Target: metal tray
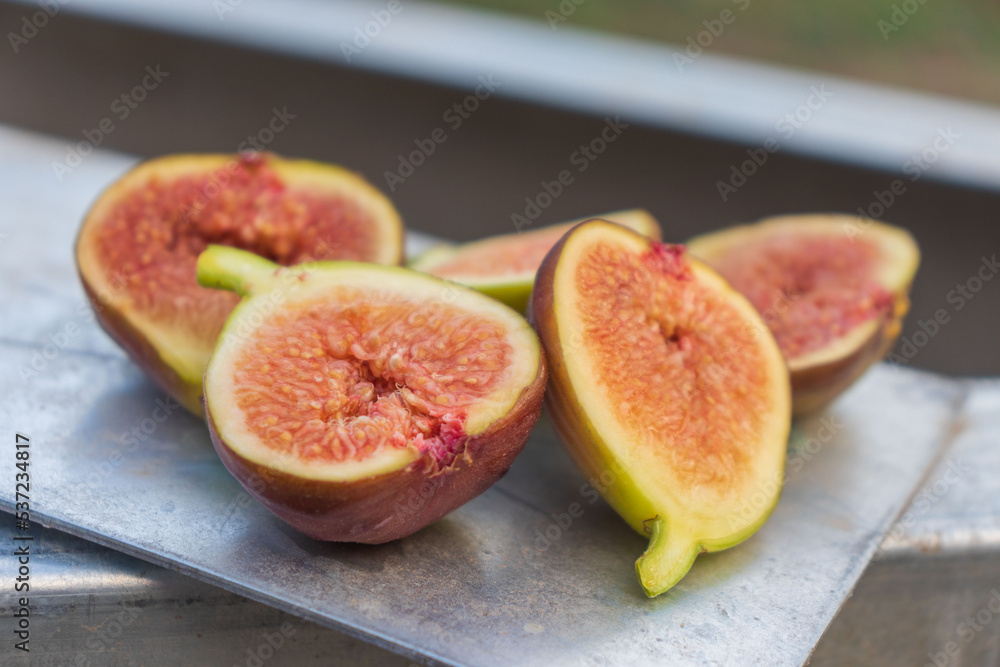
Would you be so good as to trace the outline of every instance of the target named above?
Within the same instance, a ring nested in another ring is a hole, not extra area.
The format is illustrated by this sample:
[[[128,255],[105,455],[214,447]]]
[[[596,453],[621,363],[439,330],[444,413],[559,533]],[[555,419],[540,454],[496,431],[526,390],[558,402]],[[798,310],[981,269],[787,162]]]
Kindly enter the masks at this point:
[[[585,484],[543,420],[509,474],[483,496],[410,538],[379,547],[320,543],[298,534],[270,515],[241,489],[217,460],[201,422],[177,410],[159,422],[161,395],[92,322],[72,265],[71,241],[88,202],[133,161],[126,157],[97,151],[61,183],[49,165],[64,149],[60,143],[0,127],[0,229],[8,231],[0,246],[3,316],[0,320],[0,420],[6,441],[0,509],[13,509],[14,431],[31,436],[31,501],[34,520],[184,573],[426,662],[469,665],[611,665],[700,663],[802,664],[848,595],[888,529],[953,438],[968,385],[914,371],[878,366],[827,412],[796,424],[790,446],[789,479],[776,513],[758,534],[738,548],[701,558],[679,586],[656,600],[646,600],[634,579],[632,564],[645,545],[602,501],[591,503]],[[556,518],[577,502],[584,513],[563,529]],[[123,435],[135,429],[144,436],[135,445]],[[554,527],[560,532],[546,543],[539,538]]]

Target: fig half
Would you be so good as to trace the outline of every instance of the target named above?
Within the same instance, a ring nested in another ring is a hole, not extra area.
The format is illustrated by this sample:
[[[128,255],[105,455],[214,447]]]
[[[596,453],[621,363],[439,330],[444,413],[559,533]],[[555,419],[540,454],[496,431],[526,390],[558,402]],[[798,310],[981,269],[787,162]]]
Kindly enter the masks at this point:
[[[403,230],[399,216],[389,201],[362,178],[339,167],[314,162],[282,159],[270,154],[247,153],[238,155],[175,155],[141,163],[103,192],[86,216],[77,240],[76,257],[79,274],[102,326],[153,379],[190,411],[201,414],[202,375],[223,323],[239,299],[233,294],[202,288],[196,283],[195,266],[198,254],[210,243],[245,248],[284,265],[317,259],[345,259],[394,264],[402,262]]]
[[[789,375],[777,345],[751,304],[705,264],[685,254],[683,247],[662,244],[615,224],[595,219],[575,227],[549,252],[538,273],[529,311],[548,359],[550,380],[546,403],[566,446],[589,477],[614,478],[602,495],[634,529],[652,540],[635,567],[644,592],[651,597],[664,593],[684,576],[699,553],[730,548],[753,534],[770,514],[780,494],[790,422]]]
[[[759,310],[773,333],[790,367],[794,414],[801,415],[822,408],[852,384],[872,364],[886,355],[901,331],[903,319],[909,308],[909,290],[920,261],[919,248],[910,234],[901,228],[847,215],[786,215],[697,237],[688,243],[689,251],[714,267]]]
[[[212,441],[224,464],[254,497],[295,528],[319,540],[381,543],[409,535],[483,492],[507,471],[539,416],[547,373],[537,336],[521,315],[483,294],[404,268],[352,262],[319,262],[283,268],[243,250],[213,245],[198,258],[198,279],[202,285],[232,290],[244,297],[225,324],[204,376],[205,402]]]
[[[502,301],[522,313],[526,309],[538,268],[546,254],[567,231],[582,220],[552,225],[526,232],[495,236],[464,244],[432,248],[410,263],[412,268],[468,286]],[[638,208],[605,214],[597,217],[621,224],[649,237],[660,240],[661,231],[658,222],[647,212]]]

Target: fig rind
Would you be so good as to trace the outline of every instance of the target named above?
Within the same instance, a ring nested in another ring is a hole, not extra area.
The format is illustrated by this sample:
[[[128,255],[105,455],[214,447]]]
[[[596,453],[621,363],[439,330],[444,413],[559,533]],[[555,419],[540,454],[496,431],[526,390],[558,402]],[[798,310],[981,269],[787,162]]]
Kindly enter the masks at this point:
[[[661,239],[661,229],[655,218],[644,209],[628,209],[552,225],[518,233],[495,236],[463,244],[434,246],[409,263],[410,268],[451,280],[477,290],[502,302],[520,312],[526,311],[538,268],[516,271],[504,275],[472,273],[454,274],[439,272],[439,268],[466,253],[483,251],[500,242],[506,243],[516,240],[524,242],[526,248],[544,235],[554,237],[545,246],[546,252],[565,231],[585,220],[596,218],[615,222],[656,240]]]
[[[150,319],[132,305],[125,289],[109,279],[95,248],[102,224],[117,203],[143,186],[153,177],[168,181],[174,178],[222,173],[241,160],[240,156],[221,154],[177,154],[143,162],[125,174],[103,192],[85,216],[77,238],[75,255],[78,273],[87,295],[94,306],[99,324],[157,384],[193,414],[203,415],[202,396],[202,375],[216,341],[196,340]],[[365,207],[379,227],[379,242],[376,254],[368,259],[376,263],[399,264],[403,259],[403,226],[398,214],[386,197],[361,177],[339,166],[304,160],[288,160],[269,154],[262,154],[269,167],[286,182],[313,187],[319,190],[342,191]]]
[[[785,451],[790,425],[790,392],[787,369],[776,344],[750,303],[730,288],[713,270],[692,257],[687,259],[697,281],[707,281],[762,335],[756,337],[765,360],[768,384],[763,390],[774,405],[758,446],[758,459],[753,470],[734,491],[737,498],[729,507],[701,507],[702,517],[685,511],[677,498],[685,494],[685,488],[666,488],[665,477],[658,477],[655,465],[625,455],[621,428],[609,426],[607,411],[603,413],[592,387],[600,380],[572,370],[573,356],[578,354],[579,343],[573,344],[570,331],[562,331],[560,309],[564,307],[559,289],[567,284],[560,271],[572,272],[576,246],[601,237],[624,242],[636,250],[651,246],[651,241],[621,227],[602,220],[583,222],[565,235],[546,257],[539,271],[528,315],[543,341],[550,377],[545,403],[570,455],[589,478],[600,478],[610,472],[615,481],[605,486],[602,495],[635,531],[651,539],[648,549],[636,562],[636,572],[646,595],[652,598],[670,589],[689,571],[697,554],[730,548],[744,541],[763,525],[778,501],[784,474]],[[750,503],[751,513],[746,517],[745,500],[758,493],[764,501]]]
[[[507,472],[539,416],[547,375],[545,360],[536,335],[522,317],[508,308],[473,291],[404,268],[344,262],[318,262],[284,268],[235,248],[211,247],[199,256],[198,273],[200,284],[234,290],[245,296],[228,320],[205,375],[205,399],[209,427],[214,447],[227,468],[255,498],[294,528],[316,539],[376,544],[402,538],[431,523],[483,492]],[[294,455],[269,455],[240,441],[240,429],[231,422],[241,416],[232,412],[228,397],[233,394],[226,378],[226,357],[254,332],[243,327],[255,313],[272,312],[273,304],[292,308],[299,300],[314,298],[344,281],[377,289],[398,289],[419,296],[443,297],[477,307],[491,316],[498,314],[518,328],[510,330],[511,340],[520,344],[519,371],[509,373],[528,379],[512,404],[491,407],[488,413],[467,420],[468,436],[452,461],[445,465],[410,447],[376,456],[376,460],[312,466],[294,459]]]
[[[909,292],[920,262],[920,251],[914,239],[906,230],[892,225],[842,214],[804,214],[771,217],[758,222],[709,233],[689,240],[687,246],[692,254],[715,266],[730,249],[743,247],[752,242],[779,235],[809,234],[845,238],[853,241],[857,238],[874,241],[882,254],[882,261],[876,272],[875,281],[891,295],[892,302],[881,315],[859,324],[821,349],[788,359],[793,395],[793,415],[800,416],[816,411],[826,406],[847,389],[874,363],[882,359],[892,348],[902,329],[903,320],[910,307]]]

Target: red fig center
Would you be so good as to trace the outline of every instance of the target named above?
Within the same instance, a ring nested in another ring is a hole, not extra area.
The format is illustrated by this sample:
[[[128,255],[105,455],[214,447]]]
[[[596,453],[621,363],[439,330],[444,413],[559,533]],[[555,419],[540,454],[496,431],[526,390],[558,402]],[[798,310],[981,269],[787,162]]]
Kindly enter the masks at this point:
[[[440,276],[506,275],[536,271],[547,253],[571,226],[564,224],[527,232],[520,235],[510,235],[493,238],[486,242],[475,244],[445,261],[433,267],[431,273]]]
[[[712,262],[716,268],[735,288],[746,296],[767,322],[785,357],[791,359],[822,348],[860,324],[885,313],[892,307],[893,297],[876,280],[880,252],[876,244],[863,238],[787,234],[749,241],[731,249]]]
[[[691,269],[681,247],[653,243],[652,249],[640,255],[616,244],[594,243],[584,250],[575,272],[576,290],[580,295],[580,341],[587,350],[598,375],[594,378],[620,423],[635,439],[636,451],[657,451],[691,486],[704,485],[723,490],[739,487],[739,478],[748,470],[746,444],[765,429],[769,406],[767,362],[753,337],[761,333],[748,326],[745,313],[735,309],[718,285],[706,285]]]
[[[271,450],[292,454],[301,461],[336,462],[365,459],[384,449],[414,447],[447,464],[460,451],[466,439],[464,423],[471,408],[505,382],[512,350],[503,324],[440,302],[412,302],[346,287],[330,298],[283,309],[253,333],[253,340],[243,348],[235,366],[234,391],[247,426]]]
[[[282,178],[270,165],[267,156],[244,156],[213,172],[171,174],[166,170],[120,196],[112,207],[97,238],[97,252],[112,287],[124,290],[134,305],[151,320],[181,325],[197,335],[213,340],[238,299],[234,294],[200,287],[195,280],[195,259],[211,243],[243,248],[284,265],[319,259],[363,259],[372,255],[372,247],[379,242],[378,231],[369,214],[346,196],[293,184]]]

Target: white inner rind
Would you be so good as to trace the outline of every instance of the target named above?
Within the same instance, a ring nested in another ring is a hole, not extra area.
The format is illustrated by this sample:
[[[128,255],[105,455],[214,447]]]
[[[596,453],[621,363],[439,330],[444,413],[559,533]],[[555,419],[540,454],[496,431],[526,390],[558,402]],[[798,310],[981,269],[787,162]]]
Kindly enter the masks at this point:
[[[478,435],[512,410],[524,390],[536,379],[540,362],[540,347],[534,331],[518,313],[498,302],[471,290],[402,268],[373,266],[352,262],[319,262],[304,268],[278,269],[271,284],[261,284],[253,295],[240,303],[227,322],[205,374],[206,405],[223,441],[238,454],[255,463],[296,476],[325,481],[352,481],[398,470],[419,458],[422,453],[412,446],[401,448],[385,446],[366,459],[340,462],[304,462],[297,457],[274,450],[247,426],[242,409],[238,406],[234,378],[240,353],[253,339],[254,331],[265,323],[277,309],[290,309],[325,298],[341,288],[360,290],[370,295],[373,303],[390,303],[403,306],[441,300],[451,307],[468,311],[502,324],[511,348],[510,362],[488,399],[480,399],[467,413],[463,431],[470,436]]]
[[[554,305],[558,335],[564,348],[574,349],[574,353],[563,355],[567,374],[582,411],[589,417],[599,442],[627,473],[648,506],[667,518],[671,539],[690,540],[709,547],[716,543],[726,547],[732,536],[751,533],[770,512],[781,488],[791,409],[790,390],[785,362],[776,343],[753,306],[710,268],[695,260],[690,262],[696,281],[708,289],[725,294],[725,300],[759,331],[766,332],[756,338],[766,363],[767,387],[774,412],[764,420],[765,432],[748,435],[742,447],[752,453],[740,487],[721,489],[715,486],[692,486],[688,480],[683,480],[650,448],[644,446],[644,436],[633,432],[619,420],[611,407],[619,404],[612,389],[602,382],[602,365],[580,342],[582,314],[587,310],[588,295],[579,293],[576,284],[577,266],[586,252],[595,243],[618,244],[634,255],[649,251],[649,239],[618,232],[607,225],[594,225],[576,231],[564,246],[554,278]],[[636,514],[636,508],[625,502],[618,510],[635,528],[654,517]],[[752,512],[744,512],[744,501],[760,490],[766,502],[752,505]],[[648,400],[662,400],[649,395]]]

